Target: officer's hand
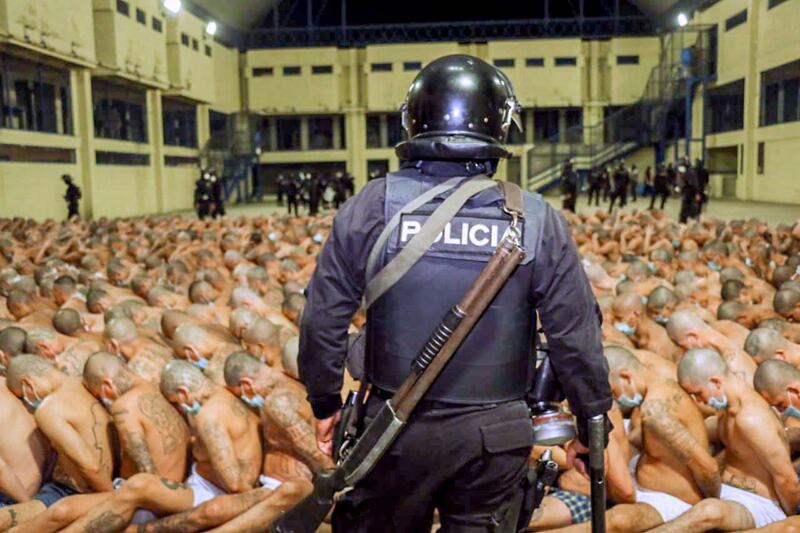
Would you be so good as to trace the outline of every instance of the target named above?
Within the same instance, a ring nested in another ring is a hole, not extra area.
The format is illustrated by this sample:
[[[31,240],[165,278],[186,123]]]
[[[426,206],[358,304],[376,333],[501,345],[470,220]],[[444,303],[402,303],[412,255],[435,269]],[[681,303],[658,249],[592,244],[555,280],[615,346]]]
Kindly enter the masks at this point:
[[[579,459],[577,455],[584,455],[589,453],[589,449],[585,446],[576,438],[572,440],[567,450],[567,464],[568,468],[575,468],[580,473],[585,476],[587,475],[587,469],[588,465],[584,464],[583,460]]]
[[[334,432],[334,427],[341,417],[341,411],[337,411],[336,414],[326,419],[316,421],[316,436],[318,448],[325,454],[332,457],[333,440]]]

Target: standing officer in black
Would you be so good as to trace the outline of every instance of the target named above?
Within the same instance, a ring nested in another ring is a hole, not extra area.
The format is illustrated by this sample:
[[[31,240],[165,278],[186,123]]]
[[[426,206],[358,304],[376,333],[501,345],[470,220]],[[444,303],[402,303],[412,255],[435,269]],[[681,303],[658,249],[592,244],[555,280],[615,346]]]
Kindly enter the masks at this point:
[[[588,197],[588,205],[591,206],[593,197],[595,201],[595,206],[599,206],[601,192],[603,188],[602,177],[603,170],[597,167],[592,167],[589,174],[588,181],[589,186]]]
[[[562,176],[562,192],[563,198],[562,205],[562,209],[575,213],[576,202],[579,189],[579,178],[573,167],[573,164],[571,160],[567,160],[564,165],[564,168]]]
[[[523,239],[527,255],[413,413],[405,429],[367,477],[337,502],[332,519],[334,532],[429,532],[435,508],[439,510],[443,533],[513,532],[518,511],[512,504],[519,493],[533,441],[532,423],[524,399],[534,374],[533,354],[537,310],[549,344],[550,357],[577,421],[580,438],[574,441],[569,453],[586,453],[588,418],[606,413],[612,403],[600,337],[600,314],[564,218],[537,194],[525,193]],[[495,172],[500,158],[510,157],[504,144],[519,107],[509,81],[501,71],[479,59],[459,54],[434,60],[417,75],[401,111],[409,139],[395,148],[403,164],[398,172],[373,180],[339,210],[306,292],[307,302],[301,321],[299,368],[315,416],[318,445],[325,453],[331,453],[334,426],[340,415],[343,366],[348,346],[348,328],[372,276],[398,254],[444,197],[467,182],[485,180]],[[365,379],[373,386],[365,407],[368,420],[408,375],[413,360],[449,307],[458,302],[483,268],[510,222],[496,184],[472,196],[421,259],[367,309]],[[412,199],[451,184],[416,210],[403,215],[379,252],[377,263],[368,273],[368,259],[379,234]]]
[[[616,169],[613,174],[613,188],[611,194],[611,202],[609,208],[609,213],[613,212],[614,204],[618,198],[620,202],[619,207],[624,208],[627,203],[627,195],[629,184],[629,174],[624,164],[624,160],[620,160]]]
[[[663,163],[659,163],[656,172],[653,183],[651,202],[649,209],[654,210],[656,199],[659,196],[661,200],[660,209],[663,210],[667,199],[670,195],[670,189],[669,176]]]
[[[64,198],[66,200],[68,209],[68,219],[70,219],[74,216],[79,216],[79,202],[82,196],[80,188],[74,184],[70,175],[66,174],[62,176],[62,181],[67,185],[67,189]]]

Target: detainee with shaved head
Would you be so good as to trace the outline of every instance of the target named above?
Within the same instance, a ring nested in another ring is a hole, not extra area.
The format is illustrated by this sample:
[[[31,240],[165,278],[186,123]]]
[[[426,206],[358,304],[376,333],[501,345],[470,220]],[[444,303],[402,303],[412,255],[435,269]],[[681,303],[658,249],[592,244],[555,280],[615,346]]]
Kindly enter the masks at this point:
[[[800,369],[784,361],[777,359],[770,359],[760,365],[754,377],[754,388],[764,399],[782,415],[785,428],[800,428]]]
[[[646,308],[649,316],[658,324],[665,327],[679,302],[677,295],[673,291],[666,287],[660,286],[651,291],[647,298]]]
[[[651,319],[647,314],[645,304],[637,292],[629,292],[616,297],[611,308],[615,319],[614,327],[619,331],[631,339],[637,348],[650,351],[676,362],[680,357],[683,351],[671,341],[664,328]]]
[[[172,359],[171,350],[166,346],[140,334],[135,323],[129,318],[121,317],[112,319],[107,323],[104,331],[105,347],[107,351],[125,359],[133,372],[154,385],[159,383],[160,373],[165,364]]]
[[[621,407],[638,411],[641,418],[643,447],[640,455],[631,460],[630,467],[636,486],[636,503],[617,505],[607,512],[607,530],[611,533],[640,532],[647,531],[677,517],[705,498],[718,496],[720,485],[718,465],[708,450],[708,442],[703,417],[688,395],[672,380],[662,378],[639,362],[631,352],[621,347],[607,347],[604,351],[609,367],[609,382],[614,396]],[[561,531],[573,533],[591,531],[589,523],[569,527]]]
[[[110,412],[119,436],[123,453],[122,477],[126,478],[138,472],[156,474],[178,482],[182,481],[186,470],[189,433],[186,423],[155,387],[132,372],[121,358],[106,352],[97,352],[87,359],[83,374],[83,380],[86,387]]]
[[[781,335],[778,331],[768,328],[759,328],[750,332],[746,339],[744,346],[745,351],[751,356],[756,363],[760,365],[768,360],[775,359],[784,361],[800,369],[800,344],[793,343]]]
[[[704,500],[675,521],[656,531],[691,533],[712,530],[734,531],[763,527],[782,520],[793,513],[800,502],[800,487],[790,459],[789,447],[783,427],[763,397],[729,369],[723,357],[713,349],[690,349],[679,363],[678,376],[681,387],[692,396],[703,411],[718,416],[718,436],[725,446],[724,467],[722,473],[723,485],[719,497]]]
[[[696,348],[711,348],[722,354],[732,372],[737,373],[745,379],[746,383],[751,383],[756,369],[756,364],[747,353],[728,338],[707,324],[691,311],[683,310],[674,312],[667,326],[667,331],[671,339],[684,350]]]
[[[10,326],[0,331],[0,374],[5,375],[12,358],[24,352],[27,338],[27,333],[24,329],[14,326]]]
[[[238,352],[229,356],[225,364],[225,379],[227,388],[260,416],[267,452],[264,458],[263,475],[271,479],[276,487],[288,479],[302,478],[310,480],[312,473],[334,467],[330,457],[319,450],[316,443],[311,406],[305,398],[306,394],[304,387],[277,370],[269,367],[261,360],[246,352]]]
[[[52,480],[44,485],[33,501],[4,509],[0,523],[0,528],[11,526],[5,514],[14,512],[18,520],[21,515],[32,519],[23,530],[42,533],[61,529],[107,496],[101,493],[112,491],[112,476],[115,466],[116,451],[113,446],[113,429],[110,415],[84,387],[80,379],[68,376],[58,370],[46,359],[35,355],[23,354],[13,358],[8,369],[7,384],[12,393],[23,400],[34,413],[36,423],[58,454],[58,467],[54,472]],[[77,494],[81,497],[66,498]]]
[[[800,290],[788,289],[780,289],[775,295],[773,302],[774,310],[789,322],[800,323]]]
[[[217,385],[224,386],[224,379],[223,372],[225,360],[229,354],[242,348],[238,345],[223,341],[213,335],[201,325],[192,323],[186,323],[179,326],[175,331],[173,342],[174,351],[177,356],[185,359],[201,370]]]

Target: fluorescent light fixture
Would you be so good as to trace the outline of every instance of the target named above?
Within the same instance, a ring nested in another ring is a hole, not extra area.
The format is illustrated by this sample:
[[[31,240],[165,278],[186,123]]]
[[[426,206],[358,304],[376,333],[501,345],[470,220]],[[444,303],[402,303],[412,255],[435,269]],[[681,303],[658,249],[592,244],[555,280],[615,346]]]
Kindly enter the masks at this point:
[[[688,19],[687,15],[683,13],[679,13],[677,17],[677,22],[680,27],[685,27],[688,23]]]
[[[179,13],[182,7],[182,0],[164,0],[163,5],[170,13],[175,14]]]
[[[207,24],[206,29],[206,33],[209,35],[213,36],[216,34],[217,30],[217,24],[215,21],[211,21]]]

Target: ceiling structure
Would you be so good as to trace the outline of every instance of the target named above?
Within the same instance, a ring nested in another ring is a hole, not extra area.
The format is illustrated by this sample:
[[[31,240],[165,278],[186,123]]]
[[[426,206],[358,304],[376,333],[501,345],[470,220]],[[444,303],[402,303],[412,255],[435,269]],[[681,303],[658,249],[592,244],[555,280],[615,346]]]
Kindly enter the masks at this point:
[[[257,25],[268,15],[274,4],[274,0],[191,0],[191,3],[203,9],[216,20],[238,30],[247,30]]]

